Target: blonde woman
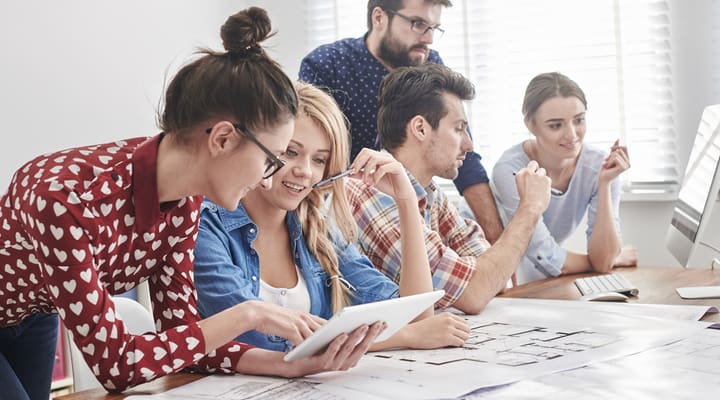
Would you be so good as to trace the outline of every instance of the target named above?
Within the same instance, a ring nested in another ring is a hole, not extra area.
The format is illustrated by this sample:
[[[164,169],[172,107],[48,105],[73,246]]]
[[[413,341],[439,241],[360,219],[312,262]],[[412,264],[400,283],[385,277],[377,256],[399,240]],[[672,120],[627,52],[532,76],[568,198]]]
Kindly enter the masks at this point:
[[[354,245],[357,229],[346,198],[342,178],[314,189],[315,184],[346,169],[349,151],[348,134],[344,118],[333,99],[320,89],[304,83],[298,83],[299,110],[293,136],[282,158],[287,165],[274,176],[272,188],[261,187],[247,194],[236,211],[228,211],[207,200],[203,205],[198,241],[196,247],[195,274],[201,315],[211,315],[248,300],[262,300],[327,318],[346,305],[371,302],[433,290],[415,193],[404,169],[390,154],[364,149],[353,162],[351,176],[373,184],[397,202],[401,217],[403,267],[399,285],[380,273]],[[463,318],[448,313],[435,314],[429,309],[417,319],[386,341],[373,345],[372,350],[395,347],[430,348],[462,345],[470,332]],[[251,331],[239,336],[240,340],[266,349],[286,351],[292,346],[287,340],[258,331]]]

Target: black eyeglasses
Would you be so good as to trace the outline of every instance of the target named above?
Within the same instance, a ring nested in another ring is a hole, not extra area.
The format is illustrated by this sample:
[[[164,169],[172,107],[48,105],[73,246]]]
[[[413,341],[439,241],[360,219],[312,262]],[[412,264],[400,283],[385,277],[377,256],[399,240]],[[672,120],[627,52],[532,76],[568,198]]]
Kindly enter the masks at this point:
[[[411,30],[417,34],[421,36],[425,34],[429,31],[431,31],[434,38],[440,39],[443,35],[445,31],[441,27],[440,29],[440,24],[432,25],[421,19],[417,18],[413,18],[405,15],[396,11],[387,9],[386,12],[392,15],[397,16],[409,22],[411,26]]]
[[[247,138],[258,146],[266,155],[268,164],[264,172],[262,179],[266,179],[269,178],[279,171],[286,163],[274,154],[266,147],[246,128],[239,124],[233,124],[233,126]],[[206,129],[206,133],[211,134],[212,128]]]

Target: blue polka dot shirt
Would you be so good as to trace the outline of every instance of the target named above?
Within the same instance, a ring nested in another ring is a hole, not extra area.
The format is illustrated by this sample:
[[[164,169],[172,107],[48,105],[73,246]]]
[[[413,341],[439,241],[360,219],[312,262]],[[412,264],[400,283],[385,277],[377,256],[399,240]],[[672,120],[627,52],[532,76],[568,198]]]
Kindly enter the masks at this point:
[[[352,138],[351,158],[355,157],[363,147],[378,149],[377,132],[378,93],[381,81],[389,72],[370,52],[365,43],[365,36],[358,38],[348,38],[320,46],[308,54],[302,61],[299,73],[299,79],[326,89],[335,99],[349,121]],[[469,152],[454,183],[461,194],[468,187],[474,184],[488,182],[488,175],[482,164],[480,155],[474,152]],[[431,50],[427,61],[444,64],[437,51]]]

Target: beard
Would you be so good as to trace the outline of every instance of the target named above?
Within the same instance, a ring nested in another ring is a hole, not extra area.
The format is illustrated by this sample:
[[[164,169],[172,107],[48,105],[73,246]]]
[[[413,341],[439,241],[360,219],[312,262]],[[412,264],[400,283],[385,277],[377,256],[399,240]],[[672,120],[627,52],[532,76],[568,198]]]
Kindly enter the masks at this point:
[[[429,51],[427,46],[421,44],[406,48],[402,48],[402,46],[393,40],[392,36],[388,33],[382,37],[380,43],[378,53],[379,58],[391,67],[396,68],[406,66],[418,66],[422,64],[426,61]],[[422,49],[425,53],[424,57],[411,58],[409,54],[411,51],[417,49]]]
[[[431,172],[433,176],[451,180],[454,180],[459,174],[459,168],[457,164],[457,158],[450,161],[446,158],[450,157],[444,149],[439,148],[439,145],[435,139],[431,139],[431,145],[424,151],[423,158],[426,164],[430,166]]]
[[[449,167],[436,175],[437,176],[446,179],[450,180],[454,180],[458,177],[459,173],[459,169],[457,166],[453,165],[453,166]]]

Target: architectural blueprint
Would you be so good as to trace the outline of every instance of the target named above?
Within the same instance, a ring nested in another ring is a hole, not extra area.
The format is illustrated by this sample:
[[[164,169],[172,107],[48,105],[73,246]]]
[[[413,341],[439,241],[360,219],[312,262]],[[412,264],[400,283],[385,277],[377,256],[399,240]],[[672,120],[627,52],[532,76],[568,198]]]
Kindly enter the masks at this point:
[[[479,391],[464,398],[478,400],[495,400],[511,398],[534,399],[544,399],[551,398],[560,400],[624,398],[643,399],[658,399],[662,398],[683,399],[716,398],[720,393],[720,329],[705,329],[675,343],[625,357],[523,381],[493,389]]]
[[[401,350],[369,353],[350,371],[325,373],[294,380],[243,376],[207,377],[161,395],[131,396],[132,400],[163,400],[173,398],[193,400],[212,400],[307,398],[368,400],[387,399],[443,399],[465,397],[475,399],[528,398],[613,398],[607,383],[611,379],[617,380],[624,393],[636,394],[632,385],[661,381],[657,394],[662,392],[662,385],[678,385],[701,381],[700,376],[720,388],[720,336],[716,331],[706,335],[708,323],[641,316],[636,307],[626,315],[620,312],[577,302],[557,302],[495,298],[480,315],[465,316],[472,330],[472,336],[463,347],[413,351]],[[696,367],[700,353],[707,355],[706,366]],[[582,389],[589,381],[590,391]],[[657,396],[631,398],[662,398]]]
[[[397,399],[407,398],[420,399],[449,398],[459,397],[481,388],[493,387],[622,357],[676,342],[695,332],[703,330],[708,324],[694,321],[679,321],[640,316],[635,312],[626,315],[601,308],[594,310],[592,305],[575,301],[560,301],[556,303],[526,299],[495,298],[481,314],[466,316],[473,332],[472,337],[463,348],[449,348],[434,350],[401,350],[372,353],[362,359],[357,367],[347,372],[323,374],[312,378],[324,384],[317,387],[323,390],[327,387],[362,390],[374,395]]]
[[[517,367],[541,363],[561,357],[599,348],[619,341],[623,338],[616,334],[597,333],[590,330],[555,330],[545,327],[502,323],[468,317],[470,321],[471,335],[463,347],[416,351],[412,350],[401,350],[371,353],[375,357],[428,363],[440,365],[463,360],[490,363],[511,367]]]

